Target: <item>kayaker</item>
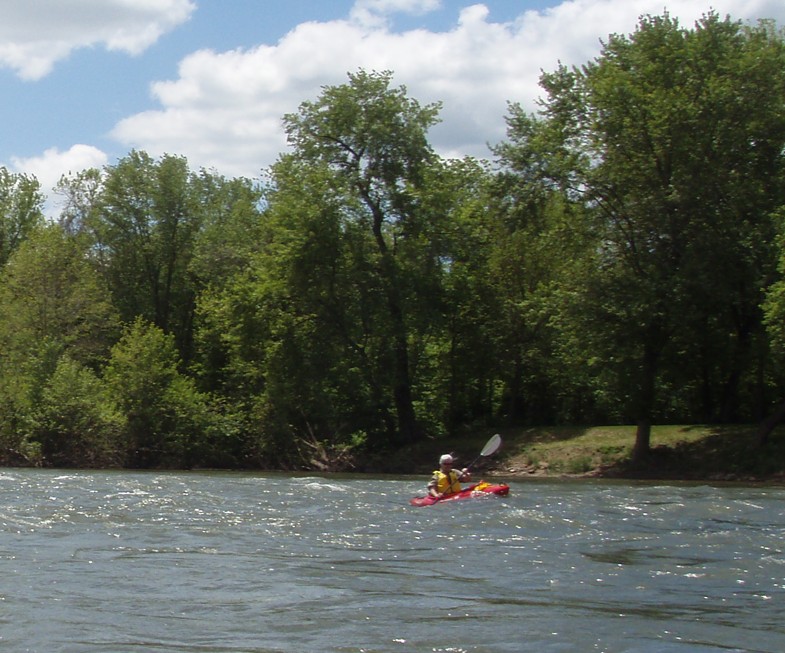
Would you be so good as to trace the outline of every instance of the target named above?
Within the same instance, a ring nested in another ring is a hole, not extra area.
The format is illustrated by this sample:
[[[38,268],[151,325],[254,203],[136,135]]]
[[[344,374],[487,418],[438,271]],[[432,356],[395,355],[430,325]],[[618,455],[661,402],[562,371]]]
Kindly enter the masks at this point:
[[[463,468],[460,472],[453,469],[454,460],[451,454],[445,454],[440,457],[439,462],[440,468],[432,473],[433,475],[427,486],[429,495],[435,498],[440,499],[451,494],[461,491],[461,482],[467,482],[471,480],[471,475],[468,468]]]

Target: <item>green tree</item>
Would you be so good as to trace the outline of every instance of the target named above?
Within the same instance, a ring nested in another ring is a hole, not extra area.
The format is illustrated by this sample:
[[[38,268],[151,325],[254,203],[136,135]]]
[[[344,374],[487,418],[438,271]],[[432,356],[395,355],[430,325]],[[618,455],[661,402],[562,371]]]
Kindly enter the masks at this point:
[[[138,318],[127,330],[112,350],[104,375],[112,400],[116,402],[124,420],[124,429],[121,436],[127,465],[140,468],[163,467],[188,467],[205,462],[204,452],[212,424],[212,415],[208,398],[197,390],[193,380],[179,372],[180,361],[173,337],[164,333],[161,329]]]
[[[283,183],[297,182],[291,168],[300,169],[306,178],[316,180],[324,189],[316,201],[333,221],[342,221],[349,246],[355,249],[355,274],[357,292],[364,293],[368,312],[357,317],[372,320],[384,331],[384,340],[375,343],[380,347],[372,373],[383,395],[381,409],[390,401],[394,409],[395,428],[389,435],[401,443],[413,441],[422,436],[415,412],[409,324],[412,296],[416,288],[412,278],[425,279],[423,265],[430,266],[432,261],[418,260],[417,243],[425,228],[417,197],[422,188],[425,172],[435,159],[427,138],[427,130],[437,121],[438,105],[423,106],[407,96],[405,88],[391,88],[391,74],[361,72],[349,75],[349,84],[325,88],[318,100],[301,104],[298,113],[285,116],[286,133],[295,153],[283,158],[273,171],[274,187],[270,200],[274,210],[284,192],[290,200],[295,186],[287,187]],[[329,244],[318,242],[318,247],[325,249]],[[356,275],[362,269],[364,280]]]
[[[584,220],[583,207],[555,184],[552,177],[572,169],[554,157],[543,167],[544,150],[551,141],[550,126],[525,114],[514,106],[509,119],[511,140],[494,148],[500,167],[493,185],[492,224],[488,248],[489,268],[493,294],[497,299],[499,358],[503,361],[504,399],[502,411],[512,423],[545,424],[560,420],[574,421],[586,416],[586,378],[577,367],[566,368],[561,353],[568,348],[566,331],[557,328],[559,312],[565,302],[566,289],[585,275],[580,266],[586,254],[594,248],[592,236]]]
[[[301,443],[329,442],[331,447],[351,442],[353,434],[378,431],[378,419],[384,420],[383,393],[367,360],[375,355],[360,334],[368,327],[359,314],[358,297],[366,294],[367,280],[353,270],[352,246],[367,244],[367,239],[359,238],[359,244],[344,232],[340,202],[328,199],[333,192],[333,176],[313,168],[302,167],[290,156],[276,165],[275,176],[277,185],[264,220],[263,251],[250,258],[250,264],[222,283],[213,286],[201,296],[199,306],[199,351],[213,360],[207,367],[221,372],[215,376],[222,392],[236,401],[243,399],[253,422],[257,424],[251,448],[263,465],[291,466],[309,451],[300,448]]]
[[[486,165],[471,158],[461,160],[435,162],[424,173],[424,182],[417,196],[419,216],[422,225],[415,253],[418,263],[408,281],[416,288],[410,316],[412,351],[415,364],[418,414],[432,436],[452,433],[463,425],[494,420],[499,411],[500,395],[497,389],[504,374],[501,341],[504,327],[500,318],[500,304],[493,277],[492,256],[497,213],[492,194],[493,177]]]
[[[429,434],[443,434],[463,419],[491,415],[493,376],[486,371],[495,359],[488,330],[474,328],[484,320],[482,307],[473,312],[470,301],[486,296],[481,258],[485,204],[474,196],[487,183],[488,171],[474,161],[444,162],[433,154],[424,135],[436,118],[436,106],[423,109],[400,89],[390,88],[390,74],[357,73],[345,86],[326,89],[319,101],[303,104],[299,113],[286,118],[294,152],[281,157],[272,168],[255,250],[242,257],[247,262],[200,295],[198,314],[199,364],[226,397],[243,398],[251,423],[259,424],[256,448],[261,459],[282,464],[340,465],[345,451],[365,442],[373,450]]]
[[[203,389],[221,393],[226,401],[242,403],[242,395],[232,379],[235,375],[230,369],[231,365],[226,345],[226,336],[236,325],[222,323],[221,318],[211,312],[218,307],[219,299],[226,290],[251,267],[264,243],[261,209],[262,191],[258,184],[248,179],[226,179],[204,171],[192,181],[204,215],[194,243],[194,254],[189,269],[197,294],[197,306],[194,325],[195,357],[190,366]]]
[[[785,116],[781,110],[785,85],[785,50],[782,39],[767,22],[752,28],[709,14],[688,31],[666,15],[644,18],[632,36],[611,35],[599,58],[580,69],[561,68],[541,80],[547,93],[537,128],[516,109],[512,112],[511,137],[528,155],[535,168],[571,198],[583,202],[596,245],[568,296],[573,299],[567,311],[585,353],[581,358],[594,362],[613,382],[613,393],[619,397],[622,416],[638,422],[635,456],[647,456],[653,415],[669,415],[663,390],[671,387],[712,394],[711,379],[720,376],[720,415],[731,416],[752,347],[761,333],[760,292],[773,272],[771,210],[782,203],[782,154],[785,141]]]
[[[124,452],[119,448],[125,421],[107,392],[107,388],[92,370],[75,361],[67,353],[59,359],[53,373],[44,386],[40,399],[33,408],[29,438],[40,447],[40,454],[44,464],[61,467],[105,467],[116,466],[124,461]]]
[[[59,226],[49,225],[38,228],[13,254],[0,278],[0,341],[6,357],[14,358],[16,364],[24,365],[23,360],[37,357],[35,353],[48,350],[55,360],[67,350],[73,359],[98,369],[106,357],[109,348],[119,332],[118,318],[107,287],[87,260],[84,243],[66,235]]]
[[[20,452],[28,448],[30,430],[29,424],[44,391],[61,358],[66,354],[72,360],[96,370],[100,369],[119,330],[117,317],[107,288],[86,259],[84,246],[76,240],[65,235],[58,225],[39,227],[15,250],[0,276],[0,384],[3,388],[0,424],[0,436],[8,448]]]
[[[190,266],[190,271],[197,281],[199,289],[208,286],[219,287],[235,274],[248,266],[253,256],[261,250],[263,237],[261,207],[263,191],[259,183],[245,178],[228,179],[203,170],[192,178],[191,185],[202,212],[199,229],[195,236],[194,253]]]
[[[92,176],[68,191],[72,200],[68,206],[88,223],[83,227],[93,238],[93,259],[107,279],[123,322],[130,322],[140,316],[175,336],[179,350],[185,359],[190,358],[195,291],[189,270],[193,255],[194,242],[201,225],[202,213],[193,188],[193,180],[185,158],[166,155],[157,161],[144,152],[133,151],[114,166],[107,167],[97,202],[97,206],[93,206]]]
[[[771,358],[767,376],[774,377],[773,382],[782,385],[783,379],[780,372],[785,355],[785,206],[775,213],[775,218],[778,228],[777,242],[779,251],[778,260],[778,269],[779,275],[776,281],[768,287],[763,306],[765,326],[771,343]],[[761,422],[759,426],[759,439],[761,444],[765,444],[774,428],[785,419],[785,400],[780,399],[779,403],[773,409]]]
[[[4,167],[0,167],[0,266],[4,265],[15,250],[29,235],[32,231],[43,223],[43,217],[42,208],[44,200],[39,183],[35,178],[22,174],[11,173]]]
[[[91,168],[79,172],[75,174],[63,175],[58,182],[55,189],[55,194],[63,198],[58,223],[68,235],[88,235],[94,243],[97,239],[96,234],[91,230],[96,227],[98,222],[94,214],[98,211],[104,181],[102,170]]]

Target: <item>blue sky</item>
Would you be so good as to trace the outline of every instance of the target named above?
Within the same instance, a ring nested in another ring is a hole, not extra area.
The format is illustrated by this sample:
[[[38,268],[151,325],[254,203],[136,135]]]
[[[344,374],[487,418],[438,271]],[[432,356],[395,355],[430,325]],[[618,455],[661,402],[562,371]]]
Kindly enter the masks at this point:
[[[631,33],[642,14],[660,14],[665,8],[687,26],[711,9],[743,21],[773,18],[785,26],[785,3],[778,0],[485,0],[105,0],[1,0],[0,11],[0,123],[5,128],[0,142],[0,165],[38,177],[47,193],[61,174],[86,167],[111,165],[135,147],[156,156],[166,153],[185,155],[193,168],[208,167],[228,176],[258,177],[286,147],[280,118],[303,101],[317,96],[322,85],[346,82],[347,71],[392,69],[396,84],[406,85],[410,95],[423,102],[443,101],[442,122],[432,131],[432,143],[443,156],[490,156],[487,145],[504,139],[506,105],[513,100],[534,111],[540,71],[554,69],[559,63],[582,64],[596,55],[609,32]]]

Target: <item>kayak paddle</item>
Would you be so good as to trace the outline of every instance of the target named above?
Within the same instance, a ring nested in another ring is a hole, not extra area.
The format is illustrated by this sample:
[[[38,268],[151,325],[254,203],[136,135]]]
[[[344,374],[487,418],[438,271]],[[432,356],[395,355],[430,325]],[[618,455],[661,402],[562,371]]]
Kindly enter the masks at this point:
[[[492,455],[500,448],[502,442],[501,437],[498,433],[490,438],[481,451],[478,457],[473,460],[465,469],[469,469],[482,457],[486,457]]]

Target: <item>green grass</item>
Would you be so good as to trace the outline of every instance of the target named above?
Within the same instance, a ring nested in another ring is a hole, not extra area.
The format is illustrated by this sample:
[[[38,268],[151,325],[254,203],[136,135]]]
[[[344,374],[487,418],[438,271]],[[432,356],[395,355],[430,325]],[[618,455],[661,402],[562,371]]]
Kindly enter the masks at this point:
[[[505,436],[505,456],[500,462],[500,468],[518,472],[558,474],[591,474],[601,476],[700,479],[715,480],[785,478],[785,431],[775,431],[764,447],[757,443],[756,426],[664,425],[652,427],[650,457],[641,464],[633,464],[631,457],[635,436],[635,426],[536,428],[506,431]]]

